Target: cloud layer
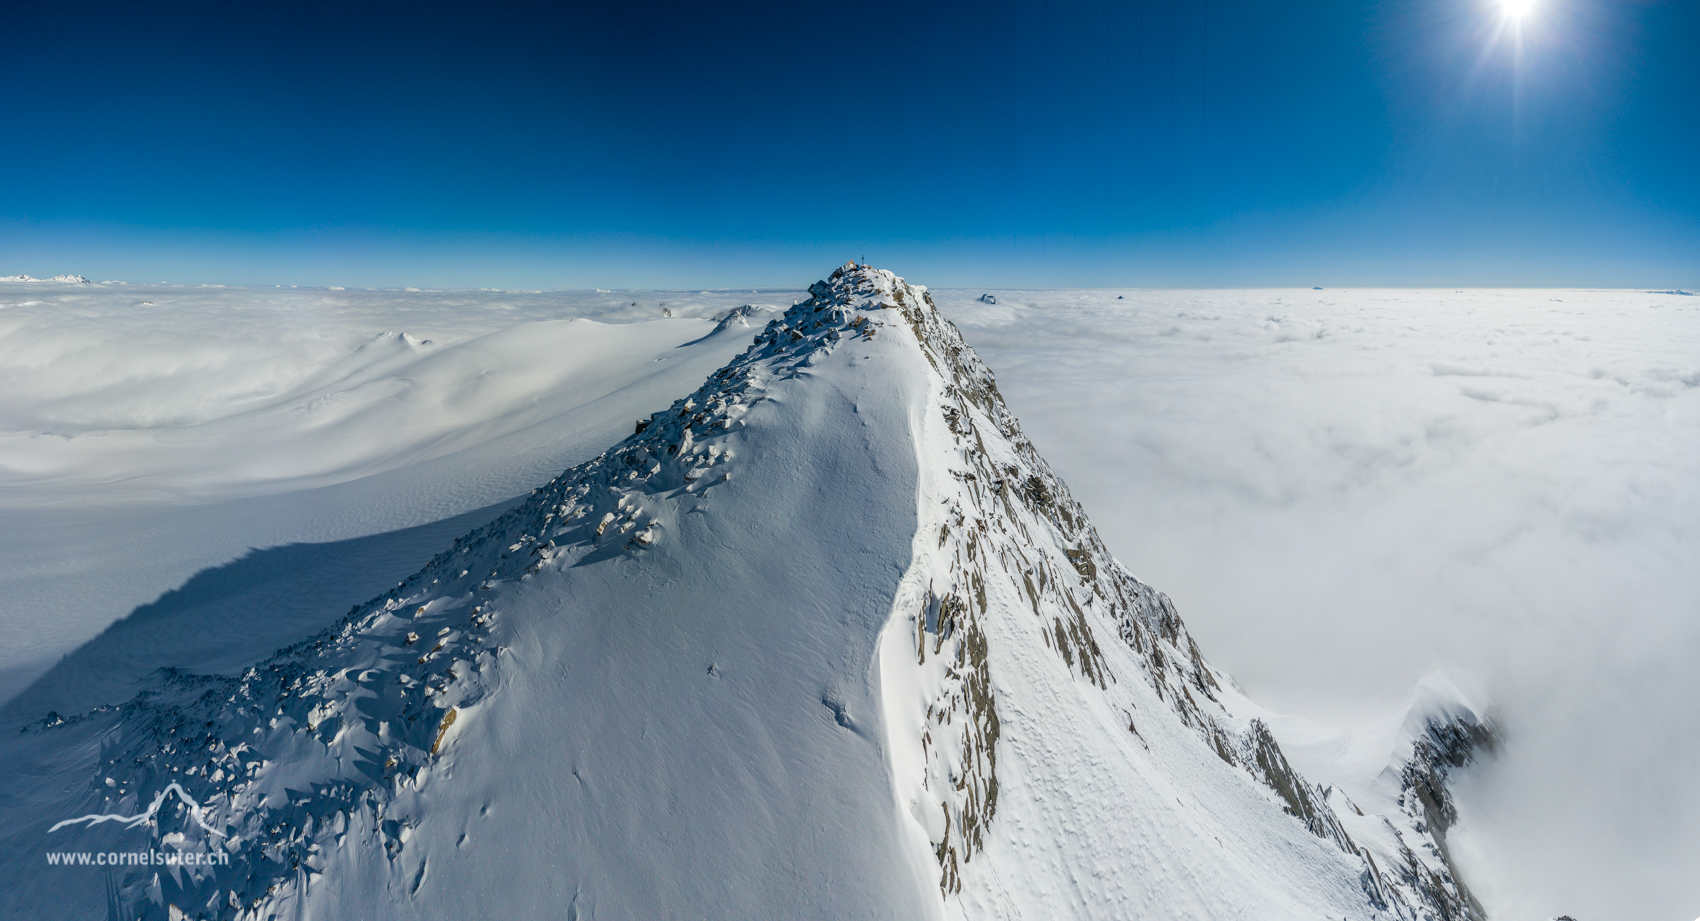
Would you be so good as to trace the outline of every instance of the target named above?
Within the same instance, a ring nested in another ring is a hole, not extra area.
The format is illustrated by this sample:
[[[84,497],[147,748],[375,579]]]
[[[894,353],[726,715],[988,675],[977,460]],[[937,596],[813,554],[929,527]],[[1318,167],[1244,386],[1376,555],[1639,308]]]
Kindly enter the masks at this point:
[[[1143,578],[1172,595],[1208,654],[1267,706],[1342,724],[1371,718],[1431,670],[1462,666],[1492,694],[1508,737],[1503,756],[1466,778],[1454,845],[1494,918],[1674,919],[1699,915],[1700,737],[1692,710],[1699,697],[1700,523],[1700,298],[1648,293],[1560,291],[1006,291],[986,305],[977,290],[934,292],[987,362],[1033,440],[1082,500],[1113,550]],[[703,321],[745,301],[788,305],[792,292],[359,292],[101,285],[12,287],[0,292],[0,539],[4,685],[70,649],[124,613],[251,547],[347,539],[423,523],[499,501],[629,430],[630,420],[697,382],[743,340],[675,350]],[[649,323],[625,333],[609,324],[660,318],[662,300],[686,324]]]
[[[1464,667],[1492,693],[1509,739],[1504,756],[1471,776],[1462,794],[1464,826],[1456,835],[1473,883],[1496,918],[1691,918],[1700,912],[1700,796],[1692,782],[1700,763],[1700,695],[1700,566],[1700,356],[1700,298],[1620,291],[1448,291],[996,292],[996,306],[976,300],[981,291],[934,292],[990,366],[1034,441],[1077,492],[1112,548],[1139,575],[1172,595],[1208,653],[1267,705],[1342,723],[1365,719],[1435,668]]]

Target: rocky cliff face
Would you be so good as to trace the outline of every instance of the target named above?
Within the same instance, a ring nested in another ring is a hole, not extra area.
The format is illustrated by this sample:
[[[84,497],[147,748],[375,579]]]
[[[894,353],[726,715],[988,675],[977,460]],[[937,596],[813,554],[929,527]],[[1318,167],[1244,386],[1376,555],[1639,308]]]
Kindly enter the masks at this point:
[[[1203,657],[1171,603],[1111,557],[1083,510],[1022,433],[986,368],[922,290],[885,271],[845,265],[759,334],[747,352],[595,460],[569,470],[388,593],[351,611],[333,628],[230,679],[167,673],[131,704],[35,724],[37,782],[5,795],[14,851],[35,854],[42,817],[134,816],[172,783],[179,793],[138,829],[158,842],[225,853],[229,862],[176,873],[136,867],[108,876],[109,912],[128,917],[258,918],[373,911],[379,917],[665,917],[1224,917],[1479,918],[1445,851],[1448,773],[1492,741],[1491,729],[1468,708],[1431,713],[1397,766],[1399,813],[1379,815],[1298,775],[1253,707]],[[92,820],[52,834],[87,843],[109,830]],[[48,762],[70,780],[38,780]]]

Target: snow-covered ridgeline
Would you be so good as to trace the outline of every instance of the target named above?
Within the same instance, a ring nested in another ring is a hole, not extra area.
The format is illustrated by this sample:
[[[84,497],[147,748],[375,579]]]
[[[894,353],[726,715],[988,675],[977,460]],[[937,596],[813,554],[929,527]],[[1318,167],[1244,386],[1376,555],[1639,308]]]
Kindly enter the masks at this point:
[[[126,706],[37,725],[41,764],[99,740],[100,761],[77,766],[85,781],[53,794],[27,786],[0,792],[19,855],[7,878],[29,880],[40,849],[98,841],[103,828],[69,829],[48,840],[42,815],[130,812],[169,777],[182,785],[230,835],[212,842],[190,830],[188,839],[234,851],[230,865],[177,874],[131,873],[117,887],[115,901],[140,917],[164,916],[172,908],[218,917],[265,917],[316,904],[395,899],[394,916],[455,913],[408,900],[467,861],[433,860],[422,825],[490,814],[491,798],[509,797],[481,855],[499,865],[464,886],[441,882],[431,895],[459,892],[471,910],[490,911],[491,899],[524,899],[507,914],[559,916],[566,902],[589,914],[595,904],[647,905],[663,917],[735,873],[746,892],[720,897],[728,915],[793,903],[800,864],[853,881],[868,904],[894,899],[913,909],[926,890],[919,877],[907,896],[892,881],[920,863],[862,835],[775,851],[765,837],[735,849],[725,839],[760,831],[762,811],[774,811],[800,836],[817,824],[772,802],[781,776],[809,747],[851,747],[818,760],[820,771],[867,768],[836,779],[859,788],[835,823],[869,826],[868,799],[890,789],[877,757],[879,716],[863,685],[913,531],[914,477],[902,397],[917,368],[874,369],[864,412],[876,441],[868,464],[840,467],[851,453],[840,442],[871,437],[842,426],[858,405],[800,378],[831,342],[858,334],[847,314],[770,328],[751,350],[613,450],[566,473],[383,597],[355,609],[337,627],[230,680],[171,674]],[[456,773],[457,735],[530,730],[541,719],[553,730],[513,751],[511,738],[472,744],[460,775],[514,769],[489,798],[461,789],[452,803],[439,798]],[[708,815],[695,824],[653,807],[650,796],[703,776],[676,777],[695,753],[709,776],[730,764],[735,774],[699,796]],[[658,614],[693,618],[718,654],[609,640],[610,629],[647,630]],[[858,642],[840,682],[775,652],[793,627],[835,659]],[[793,612],[830,598],[838,618],[865,580],[864,619],[836,636]],[[536,893],[561,880],[565,827],[583,823],[577,852],[586,882],[554,903]],[[589,789],[631,783],[632,795],[607,797],[551,828],[531,817]],[[727,477],[755,407],[765,415],[743,483]],[[605,677],[554,688],[549,677],[576,653],[587,657],[578,670],[606,668]],[[656,850],[635,825],[700,841],[690,857]],[[838,541],[889,545],[860,580]],[[518,871],[504,857],[541,826],[533,872]],[[774,743],[778,767],[738,764],[764,736]],[[778,744],[789,708],[793,732],[829,729],[829,739]],[[712,712],[651,733],[650,720],[697,707]],[[853,901],[831,880],[816,897],[839,907]],[[5,898],[38,905],[41,891],[25,883]],[[598,808],[631,839],[606,841]],[[821,523],[845,519],[847,501],[855,534],[841,535]],[[562,583],[590,596],[562,610]],[[838,483],[882,468],[890,482]],[[775,624],[751,623],[750,605],[768,607]],[[774,701],[775,682],[810,688]],[[895,515],[865,520],[871,498]],[[669,650],[693,660],[689,668],[667,668]],[[574,716],[596,725],[574,734],[562,725]],[[729,689],[737,700],[729,712],[712,695]],[[506,882],[517,871],[531,887],[518,894]],[[668,887],[649,884],[663,873],[676,877]],[[789,595],[779,586],[787,577],[801,580]],[[620,694],[609,682],[643,683]],[[586,643],[592,633],[617,649]],[[766,394],[785,393],[783,410]]]
[[[0,276],[0,283],[66,284],[88,285],[92,283],[85,276],[66,274],[43,279],[21,274],[8,276]]]
[[[1003,729],[987,671],[998,656],[989,652],[983,621],[1030,607],[1040,642],[1123,709],[1128,732],[1139,737],[1138,695],[1122,688],[1093,631],[1105,628],[1135,654],[1150,691],[1205,740],[1222,761],[1241,768],[1276,794],[1281,807],[1313,833],[1363,861],[1361,883],[1373,906],[1403,917],[1467,918],[1481,914],[1444,853],[1444,831],[1455,817],[1445,785],[1448,769],[1469,763],[1478,747],[1493,744],[1489,723],[1455,696],[1431,695],[1410,709],[1403,744],[1381,768],[1399,780],[1395,789],[1371,803],[1390,815],[1368,815],[1331,787],[1312,786],[1288,764],[1269,728],[1226,678],[1206,663],[1168,598],[1140,582],[1109,554],[1083,510],[1026,438],[999,395],[992,375],[950,323],[933,310],[930,296],[881,273],[872,273],[855,290],[863,305],[896,308],[909,323],[939,379],[921,470],[950,474],[924,491],[914,570],[907,582],[918,664],[925,666],[929,650],[937,663],[927,684],[935,689],[923,735],[927,763],[922,788],[935,791],[945,816],[933,835],[944,890],[961,892],[962,863],[980,847],[998,804],[996,742]],[[1366,824],[1358,844],[1329,803],[1333,798]],[[1009,638],[1008,645],[1033,644],[1032,629]],[[987,884],[1015,868],[988,873]]]
[[[12,853],[34,859],[44,836],[25,819],[132,813],[175,782],[228,834],[210,836],[180,815],[159,818],[161,840],[230,851],[230,864],[175,873],[134,870],[113,881],[109,900],[119,913],[245,918],[375,908],[386,917],[595,915],[596,907],[648,917],[690,912],[732,917],[953,916],[1468,917],[1469,905],[1429,830],[1445,812],[1444,767],[1466,760],[1482,722],[1470,711],[1436,712],[1393,765],[1402,812],[1341,816],[1344,794],[1310,785],[1293,770],[1252,706],[1203,660],[1167,598],[1138,582],[1108,554],[1082,510],[1020,432],[987,371],[924,292],[881,270],[846,265],[765,330],[745,354],[599,458],[570,470],[332,629],[231,680],[168,673],[131,704],[37,724],[31,778],[2,795]],[[11,900],[40,896],[20,857],[10,857]],[[105,833],[92,827],[59,832],[67,849]]]

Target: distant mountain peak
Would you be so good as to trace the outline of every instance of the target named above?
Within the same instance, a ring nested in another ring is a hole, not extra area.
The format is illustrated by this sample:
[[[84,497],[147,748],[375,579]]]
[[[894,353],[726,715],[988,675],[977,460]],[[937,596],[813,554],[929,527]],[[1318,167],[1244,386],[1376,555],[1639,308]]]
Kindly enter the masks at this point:
[[[43,283],[50,283],[88,285],[92,283],[82,275],[60,275],[45,279],[35,278],[28,275],[18,274],[20,275],[0,276],[0,282]]]

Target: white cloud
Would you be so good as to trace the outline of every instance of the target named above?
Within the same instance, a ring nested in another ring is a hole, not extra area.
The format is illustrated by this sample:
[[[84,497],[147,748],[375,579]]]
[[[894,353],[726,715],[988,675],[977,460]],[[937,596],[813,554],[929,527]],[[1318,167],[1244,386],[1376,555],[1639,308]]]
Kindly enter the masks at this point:
[[[1348,722],[1394,702],[1421,676],[1439,667],[1464,666],[1494,693],[1509,739],[1504,758],[1473,775],[1462,796],[1466,826],[1456,836],[1494,917],[1687,918],[1700,911],[1700,795],[1692,781],[1700,767],[1700,669],[1700,526],[1699,310],[1688,297],[1620,292],[1438,291],[996,292],[997,306],[981,304],[976,291],[934,292],[987,362],[1029,434],[1082,500],[1111,547],[1138,575],[1171,594],[1206,651],[1268,706]]]
[[[0,291],[0,701],[119,618],[254,548],[335,541],[408,529],[511,499],[630,433],[635,420],[690,390],[745,346],[756,330],[742,325],[710,338],[714,318],[744,303],[789,305],[791,295],[420,292],[130,286],[119,289]],[[441,547],[427,543],[420,559],[385,559],[406,575]]]

